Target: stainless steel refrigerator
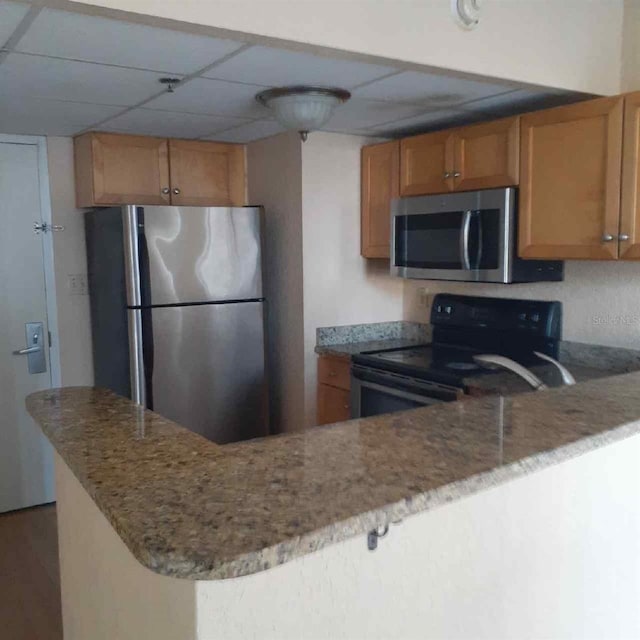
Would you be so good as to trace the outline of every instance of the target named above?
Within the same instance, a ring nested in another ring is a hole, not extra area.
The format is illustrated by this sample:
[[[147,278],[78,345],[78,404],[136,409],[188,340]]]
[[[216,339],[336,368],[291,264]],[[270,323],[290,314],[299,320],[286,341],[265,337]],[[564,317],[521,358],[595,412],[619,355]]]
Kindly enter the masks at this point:
[[[127,205],[123,207],[97,209],[85,213],[95,379],[96,386],[107,387],[216,442],[227,443],[268,434],[268,399],[265,369],[265,300],[263,296],[261,248],[262,209],[257,207],[216,208]]]

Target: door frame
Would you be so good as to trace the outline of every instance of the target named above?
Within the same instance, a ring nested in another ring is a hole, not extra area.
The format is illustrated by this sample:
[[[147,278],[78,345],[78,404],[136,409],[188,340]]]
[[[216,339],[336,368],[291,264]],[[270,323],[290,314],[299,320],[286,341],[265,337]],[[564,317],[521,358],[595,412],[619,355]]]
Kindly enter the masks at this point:
[[[61,386],[61,376],[60,353],[58,325],[56,285],[53,239],[53,232],[42,233],[43,247],[43,257],[47,322],[47,326],[52,338],[49,342],[49,362],[51,378],[51,384],[53,388]],[[28,145],[37,147],[38,159],[39,197],[42,221],[50,226],[52,222],[52,216],[46,136],[13,135],[0,133],[0,143],[6,143],[22,145]]]

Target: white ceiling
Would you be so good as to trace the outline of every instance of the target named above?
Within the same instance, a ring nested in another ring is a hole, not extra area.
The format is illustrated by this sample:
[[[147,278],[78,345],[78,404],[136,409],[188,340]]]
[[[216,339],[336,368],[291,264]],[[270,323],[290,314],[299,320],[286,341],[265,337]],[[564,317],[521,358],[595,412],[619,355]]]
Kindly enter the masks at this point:
[[[493,80],[467,79],[406,69],[399,64],[379,65],[193,34],[35,6],[11,0],[0,0],[0,133],[71,135],[92,129],[162,136],[213,139],[234,142],[247,142],[282,132],[268,110],[255,102],[255,94],[266,87],[305,84],[342,87],[351,91],[354,97],[338,109],[324,130],[375,136],[388,136],[472,121],[575,100],[581,96],[560,91],[520,88]],[[168,93],[158,80],[168,75],[182,79],[174,93]]]

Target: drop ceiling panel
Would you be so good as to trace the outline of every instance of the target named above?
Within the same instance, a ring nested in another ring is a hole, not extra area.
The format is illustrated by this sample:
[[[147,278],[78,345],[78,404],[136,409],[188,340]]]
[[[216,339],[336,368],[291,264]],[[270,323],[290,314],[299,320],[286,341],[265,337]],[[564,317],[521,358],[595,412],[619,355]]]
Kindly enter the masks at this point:
[[[138,108],[125,113],[100,126],[101,130],[165,137],[192,138],[197,138],[244,123],[247,120],[225,116],[219,116],[188,114]]]
[[[258,118],[265,117],[265,108],[256,102],[254,95],[263,89],[259,86],[234,83],[225,81],[195,78],[182,86],[178,86],[173,93],[166,93],[146,104],[144,108],[187,112],[201,114],[233,115],[237,117]]]
[[[97,123],[121,111],[120,107],[107,106],[33,99],[25,100],[13,97],[5,98],[0,101],[0,133],[70,136]]]
[[[408,71],[372,83],[355,90],[354,96],[387,101],[420,104],[437,109],[458,105],[469,101],[510,91],[512,87],[496,83],[483,82],[439,75]]]
[[[26,98],[30,97],[101,104],[130,106],[136,104],[161,90],[158,80],[162,74],[137,70],[14,53],[8,55],[6,59],[0,66],[0,86],[6,95]]]
[[[358,99],[354,98],[348,102],[339,106],[330,120],[324,128],[333,131],[345,131],[369,129],[383,123],[403,119],[420,113],[424,108],[409,105],[395,104],[386,102]]]
[[[83,15],[59,10],[45,9],[36,18],[16,47],[17,51],[88,61],[181,74],[190,74],[214,62],[242,46],[239,42],[189,34],[176,31],[123,22],[100,17]]]
[[[370,64],[324,57],[304,53],[259,46],[255,46],[222,63],[204,74],[207,77],[267,86],[279,86],[299,84],[333,86],[349,89],[358,84],[377,78],[394,71],[393,68]]]
[[[5,1],[0,0],[0,47],[6,42],[29,10],[29,5],[21,3]]]
[[[285,129],[278,124],[275,120],[257,120],[223,132],[204,137],[208,139],[226,142],[244,143],[264,138],[285,132]]]

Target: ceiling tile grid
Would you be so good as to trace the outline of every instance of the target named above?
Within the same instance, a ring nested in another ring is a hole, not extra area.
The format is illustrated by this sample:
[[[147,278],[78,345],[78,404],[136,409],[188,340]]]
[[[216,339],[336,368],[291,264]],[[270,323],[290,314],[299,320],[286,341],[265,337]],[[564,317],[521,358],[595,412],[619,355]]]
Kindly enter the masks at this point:
[[[29,5],[16,2],[6,1],[0,3],[0,48],[4,45],[16,29],[26,15],[29,9]]]
[[[272,113],[255,101],[255,95],[266,87],[306,84],[346,88],[353,93],[352,99],[338,108],[323,130],[364,135],[393,136],[420,130],[424,131],[571,101],[584,96],[553,90],[521,88],[494,80],[475,79],[411,70],[396,64],[383,65],[247,43],[236,40],[205,36],[58,9],[31,7],[29,3],[0,0],[0,43],[7,47],[0,57],[0,84],[3,96],[0,106],[0,133],[71,135],[94,129],[163,136],[214,139],[244,143],[283,132]],[[181,79],[173,93],[166,92],[158,80],[167,75]]]
[[[163,72],[179,74],[191,74],[240,48],[244,43],[189,34],[166,29],[50,9],[43,9],[16,46],[15,51]]]

